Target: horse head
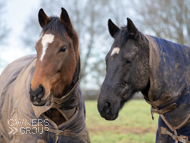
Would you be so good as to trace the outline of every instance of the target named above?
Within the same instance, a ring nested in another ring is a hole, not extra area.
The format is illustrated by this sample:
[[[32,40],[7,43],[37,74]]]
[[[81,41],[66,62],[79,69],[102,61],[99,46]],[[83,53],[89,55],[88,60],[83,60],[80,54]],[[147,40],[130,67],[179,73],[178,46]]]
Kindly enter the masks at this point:
[[[68,14],[66,10],[63,7],[60,17],[48,17],[41,8],[38,14],[39,23],[42,28],[42,35],[36,44],[35,48],[37,52],[37,57],[36,66],[31,83],[30,92],[30,99],[33,105],[41,106],[45,104],[47,99],[51,95],[60,98],[67,93],[70,88],[75,72],[78,62],[79,58],[78,37],[73,27]]]
[[[108,20],[108,26],[110,34],[114,39],[114,41],[109,52],[107,54],[106,59],[105,57],[106,63],[106,76],[101,89],[100,95],[98,101],[98,109],[102,117],[108,120],[113,120],[117,118],[120,110],[123,106],[125,102],[129,100],[133,96],[135,92],[140,91],[145,91],[149,82],[149,48],[148,42],[145,36],[139,32],[132,21],[127,17],[127,26],[122,27],[120,28],[115,25],[111,20]]]

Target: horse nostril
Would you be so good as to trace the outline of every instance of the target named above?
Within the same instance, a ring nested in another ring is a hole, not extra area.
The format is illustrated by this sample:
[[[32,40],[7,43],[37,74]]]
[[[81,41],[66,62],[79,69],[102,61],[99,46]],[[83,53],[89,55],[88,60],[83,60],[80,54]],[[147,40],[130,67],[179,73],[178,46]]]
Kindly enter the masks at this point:
[[[39,87],[39,91],[38,98],[42,98],[43,97],[45,93],[45,89],[43,85],[40,84]]]
[[[38,88],[36,90],[32,90],[31,86],[30,88],[30,92],[29,90],[30,95],[30,99],[33,103],[35,101],[40,102],[41,98],[43,97],[45,93],[45,89],[43,85],[40,84]]]
[[[111,104],[109,103],[111,102],[106,102],[105,104],[105,108],[109,108]]]
[[[108,114],[110,112],[111,108],[111,103],[109,102],[105,102],[104,111],[105,109],[106,114]]]

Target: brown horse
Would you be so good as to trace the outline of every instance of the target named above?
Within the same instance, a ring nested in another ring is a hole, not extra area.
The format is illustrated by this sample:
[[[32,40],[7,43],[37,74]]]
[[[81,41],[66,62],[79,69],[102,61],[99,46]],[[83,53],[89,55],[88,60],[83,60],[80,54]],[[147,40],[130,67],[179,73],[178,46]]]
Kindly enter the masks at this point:
[[[39,106],[44,105],[47,98],[51,95],[60,98],[67,93],[70,89],[77,65],[79,61],[79,57],[78,38],[76,33],[74,29],[66,12],[62,11],[60,19],[54,17],[50,18],[44,13],[42,9],[39,12],[39,22],[43,30],[43,35],[36,44],[37,58],[36,67],[31,84],[30,95],[31,102],[35,105]],[[50,112],[46,113],[48,117],[54,121],[58,125],[63,122],[64,118],[56,109],[50,109]]]
[[[86,130],[85,115],[85,110],[84,101],[78,85],[80,70],[80,66],[79,43],[77,34],[73,27],[68,14],[66,10],[62,8],[60,18],[56,17],[48,17],[41,8],[38,15],[40,25],[42,28],[42,36],[36,44],[37,57],[35,56],[28,56],[15,61],[5,69],[0,78],[1,85],[3,85],[0,90],[1,100],[0,130],[1,140],[5,142],[26,142],[29,140],[32,142],[44,141],[45,142],[90,142],[87,129]],[[29,124],[24,124],[19,120],[25,121]],[[8,129],[12,130],[8,134]],[[12,89],[7,87],[11,85]],[[9,89],[11,90],[11,94],[9,94]],[[14,114],[9,115],[12,111]],[[17,132],[13,132],[14,128]],[[3,114],[7,111],[6,115]]]

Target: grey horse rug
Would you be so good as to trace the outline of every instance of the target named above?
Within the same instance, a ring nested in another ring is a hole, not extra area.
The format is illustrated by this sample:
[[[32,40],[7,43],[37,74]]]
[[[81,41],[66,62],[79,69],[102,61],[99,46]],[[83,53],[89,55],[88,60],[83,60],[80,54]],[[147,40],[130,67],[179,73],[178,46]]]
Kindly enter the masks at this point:
[[[172,143],[177,142],[190,143],[190,48],[184,45],[177,44],[160,38],[150,36],[146,36],[149,42],[150,55],[149,59],[150,73],[150,88],[148,94],[148,99],[145,100],[152,106],[151,113],[152,111],[152,118],[154,113],[160,114],[157,133],[157,137],[156,142],[159,143]]]
[[[30,102],[29,89],[36,63],[36,56],[32,55],[21,58],[8,65],[3,72],[0,77],[0,142],[13,143],[52,143],[56,142],[61,143],[86,143],[90,142],[88,132],[86,127],[85,118],[85,107],[83,98],[78,85],[78,79],[74,84],[69,93],[61,98],[61,99],[50,96],[50,98],[44,106],[35,106]],[[51,108],[55,108],[65,117],[66,121],[59,125],[58,126],[51,120],[43,114],[43,113]],[[74,102],[70,102],[70,99],[74,100]],[[79,72],[76,76],[79,77]]]

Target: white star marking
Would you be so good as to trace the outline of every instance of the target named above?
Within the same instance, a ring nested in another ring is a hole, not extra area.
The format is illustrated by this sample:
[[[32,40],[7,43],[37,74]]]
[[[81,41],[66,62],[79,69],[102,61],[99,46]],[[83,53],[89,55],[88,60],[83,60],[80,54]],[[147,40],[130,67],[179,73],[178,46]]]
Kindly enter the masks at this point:
[[[120,48],[118,47],[116,47],[112,50],[111,55],[112,56],[116,54],[119,54],[120,50]]]
[[[54,35],[50,34],[45,34],[42,38],[42,42],[41,40],[42,46],[42,54],[40,60],[42,61],[44,56],[46,52],[47,47],[48,49],[48,44],[53,42],[54,38]]]

